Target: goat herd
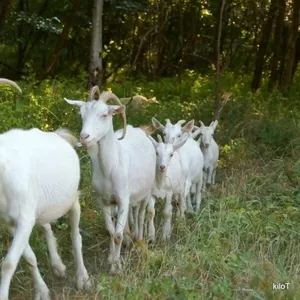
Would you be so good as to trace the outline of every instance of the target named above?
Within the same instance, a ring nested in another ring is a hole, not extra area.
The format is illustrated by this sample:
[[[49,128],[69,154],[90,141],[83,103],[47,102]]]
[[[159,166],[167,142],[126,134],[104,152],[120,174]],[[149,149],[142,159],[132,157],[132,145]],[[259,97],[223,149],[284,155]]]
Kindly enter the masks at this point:
[[[57,251],[56,240],[49,224],[69,212],[73,249],[77,271],[76,276],[78,289],[89,289],[92,285],[83,261],[82,250],[82,241],[79,229],[80,213],[79,195],[80,167],[78,155],[74,149],[75,145],[82,145],[89,154],[92,164],[92,187],[96,193],[98,202],[103,213],[106,227],[111,237],[108,261],[111,267],[110,273],[122,272],[120,254],[123,238],[125,243],[144,239],[144,223],[146,209],[149,216],[147,227],[147,239],[153,241],[155,237],[154,217],[155,213],[155,200],[159,198],[164,199],[164,213],[163,239],[168,240],[171,234],[172,202],[176,203],[178,207],[177,215],[183,218],[186,211],[200,211],[201,194],[207,184],[214,184],[219,151],[218,147],[213,137],[218,121],[216,120],[206,127],[201,121],[199,127],[194,126],[194,119],[183,125],[186,121],[182,120],[173,125],[168,119],[164,126],[156,119],[152,117],[152,127],[163,133],[163,139],[159,134],[156,141],[147,130],[126,124],[125,107],[116,95],[110,92],[100,93],[98,87],[92,87],[88,101],[64,99],[67,103],[79,107],[82,120],[82,129],[80,135],[80,143],[67,130],[61,129],[54,132],[44,132],[35,128],[29,130],[12,129],[0,135],[0,216],[7,224],[13,239],[11,246],[2,264],[0,290],[0,300],[8,300],[10,283],[21,256],[27,261],[33,276],[36,299],[45,300],[51,299],[48,288],[39,271],[35,254],[29,244],[29,238],[35,224],[39,224],[43,228],[54,273],[63,278],[66,268]],[[123,121],[123,129],[114,132],[112,117],[119,113]],[[8,84],[22,91],[15,82],[1,78],[0,84]],[[108,105],[107,100],[113,100],[117,105]],[[194,140],[200,134],[200,140]]]

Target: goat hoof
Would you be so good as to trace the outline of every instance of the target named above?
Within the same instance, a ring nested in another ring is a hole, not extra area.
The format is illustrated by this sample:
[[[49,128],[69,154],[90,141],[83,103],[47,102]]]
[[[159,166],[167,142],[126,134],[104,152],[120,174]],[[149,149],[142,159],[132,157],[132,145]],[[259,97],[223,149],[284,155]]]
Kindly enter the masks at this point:
[[[116,269],[118,270],[110,270],[109,273],[110,276],[115,276],[122,275],[122,273],[123,273],[121,269]]]
[[[85,275],[81,275],[77,277],[77,289],[80,290],[89,290],[91,289],[93,285],[91,280],[87,274],[83,274]]]
[[[50,295],[48,288],[44,287],[43,289],[39,290],[35,296],[35,298],[33,299],[38,300],[51,300]]]
[[[52,265],[53,271],[56,277],[61,278],[65,278],[66,276],[65,271],[66,273],[66,266],[63,264],[54,264],[56,265]]]

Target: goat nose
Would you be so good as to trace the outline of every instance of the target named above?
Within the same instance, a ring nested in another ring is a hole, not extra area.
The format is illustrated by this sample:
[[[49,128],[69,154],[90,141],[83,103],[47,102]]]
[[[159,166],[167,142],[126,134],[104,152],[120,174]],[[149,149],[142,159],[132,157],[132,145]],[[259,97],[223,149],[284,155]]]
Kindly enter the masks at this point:
[[[80,136],[81,140],[85,140],[85,139],[89,138],[90,135],[86,133],[81,133]]]
[[[163,171],[167,168],[166,167],[165,165],[160,165],[160,170]]]

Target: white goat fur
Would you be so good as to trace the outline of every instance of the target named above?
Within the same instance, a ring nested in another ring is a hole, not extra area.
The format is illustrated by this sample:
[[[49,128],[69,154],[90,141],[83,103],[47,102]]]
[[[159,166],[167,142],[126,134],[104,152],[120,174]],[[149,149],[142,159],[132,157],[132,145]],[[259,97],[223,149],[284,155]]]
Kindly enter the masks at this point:
[[[120,252],[124,231],[128,218],[129,205],[134,206],[140,205],[142,209],[139,216],[139,229],[138,238],[143,239],[143,226],[145,214],[145,208],[151,196],[151,191],[155,178],[155,162],[156,160],[155,151],[152,144],[142,129],[126,126],[126,134],[123,140],[118,140],[121,134],[121,130],[114,132],[113,127],[112,116],[118,113],[124,113],[124,105],[107,105],[106,101],[113,99],[120,103],[118,98],[113,94],[109,92],[105,92],[100,95],[99,100],[94,100],[86,102],[64,99],[70,104],[79,106],[83,124],[80,136],[82,145],[86,147],[91,158],[93,169],[93,174],[92,185],[98,196],[98,200],[104,215],[106,226],[111,236],[110,251],[108,260],[111,265],[110,273],[120,272],[122,268],[120,261]],[[112,219],[112,209],[115,204],[118,206],[118,217],[115,225]]]
[[[185,144],[178,150],[180,157],[184,174],[186,179],[185,184],[185,191],[187,207],[187,211],[194,211],[191,202],[191,197],[190,193],[192,185],[195,184],[196,190],[196,196],[195,194],[196,202],[196,212],[199,212],[201,203],[201,193],[203,178],[203,155],[199,147],[199,145],[190,135]],[[193,128],[194,124],[193,120],[189,122],[183,127],[180,126],[186,121],[182,120],[178,121],[175,125],[172,124],[168,118],[166,121],[166,125],[164,126],[156,119],[152,117],[152,123],[154,127],[164,133],[165,138],[165,142],[170,142],[172,138],[176,142],[181,139],[183,135],[190,133]]]
[[[183,146],[187,140],[187,136],[186,138],[175,143],[164,143],[159,135],[158,138],[159,142],[156,142],[150,135],[149,137],[156,150],[156,175],[155,186],[153,190],[153,195],[160,198],[165,199],[164,213],[163,238],[165,240],[169,240],[171,235],[172,206],[172,200],[175,199],[179,202],[179,217],[185,217],[186,202],[185,195],[185,178],[182,167],[179,153],[177,152],[179,148]]]
[[[73,246],[77,270],[77,288],[90,288],[91,284],[83,261],[81,236],[79,230],[80,209],[78,188],[80,176],[80,169],[78,156],[72,146],[56,133],[50,132],[44,132],[37,129],[26,130],[14,129],[0,135],[0,217],[6,221],[13,236],[13,242],[3,262],[1,271],[0,300],[8,300],[10,282],[22,255],[30,266],[36,291],[36,299],[45,300],[50,299],[47,286],[40,274],[35,255],[29,244],[29,238],[34,225],[38,224],[43,227],[48,245],[52,264],[55,273],[60,276],[64,276],[65,268],[57,252],[55,239],[49,223],[54,221],[69,212]]]
[[[205,190],[207,184],[215,184],[215,178],[216,172],[219,156],[219,148],[213,137],[216,128],[218,124],[218,120],[214,120],[209,126],[205,126],[200,120],[200,127],[195,126],[197,132],[199,132],[201,136],[201,140],[200,145],[203,155],[204,159],[203,172],[204,177],[203,182],[203,187]]]

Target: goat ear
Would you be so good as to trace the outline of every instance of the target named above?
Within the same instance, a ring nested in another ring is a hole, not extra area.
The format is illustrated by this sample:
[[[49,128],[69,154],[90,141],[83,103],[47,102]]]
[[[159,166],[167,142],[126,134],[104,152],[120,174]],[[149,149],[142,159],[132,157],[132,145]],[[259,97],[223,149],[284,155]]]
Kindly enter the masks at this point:
[[[216,121],[211,122],[210,126],[215,130],[218,124],[218,120],[214,120]]]
[[[158,104],[159,103],[157,99],[155,98],[157,97],[151,97],[153,98],[149,98],[148,101],[150,103],[154,103]]]
[[[187,121],[185,120],[180,120],[175,124],[181,125],[185,123]]]
[[[149,135],[147,137],[149,138],[155,148],[159,145],[158,144],[156,140]]]
[[[191,135],[192,138],[194,139],[200,134],[202,130],[201,131],[201,127],[199,127],[193,126],[197,128]]]
[[[78,100],[72,100],[65,98],[64,99],[65,101],[70,104],[76,106],[80,107],[84,105],[85,103],[84,101]]]
[[[174,145],[173,143],[173,147],[174,151],[175,151],[181,147],[185,144],[188,138],[187,136],[186,138],[182,139],[178,142],[177,141]]]
[[[200,120],[199,121],[200,127],[205,127],[204,123]]]
[[[189,121],[182,129],[182,132],[187,133],[191,132],[194,127],[194,120]]]
[[[125,109],[125,106],[123,105],[119,106],[115,105],[109,105],[108,108],[108,114],[110,115],[114,115],[123,113]]]
[[[163,131],[165,127],[155,118],[153,117],[152,119],[152,123],[154,127],[155,128],[161,131]]]

